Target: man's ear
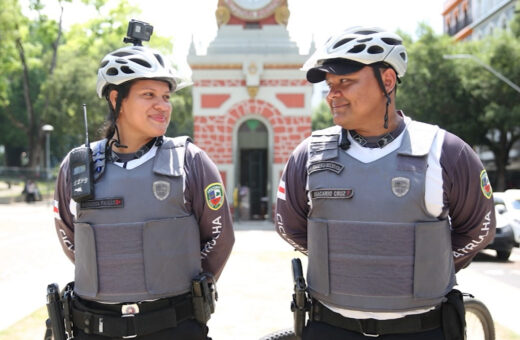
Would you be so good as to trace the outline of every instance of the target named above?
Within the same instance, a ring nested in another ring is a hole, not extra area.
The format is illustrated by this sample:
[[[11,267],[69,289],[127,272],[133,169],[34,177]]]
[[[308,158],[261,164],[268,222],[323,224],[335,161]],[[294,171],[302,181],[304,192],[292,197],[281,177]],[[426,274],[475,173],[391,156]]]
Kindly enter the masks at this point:
[[[391,94],[394,90],[396,85],[397,79],[397,77],[395,71],[391,68],[386,68],[382,73],[382,80],[386,90],[388,94]]]

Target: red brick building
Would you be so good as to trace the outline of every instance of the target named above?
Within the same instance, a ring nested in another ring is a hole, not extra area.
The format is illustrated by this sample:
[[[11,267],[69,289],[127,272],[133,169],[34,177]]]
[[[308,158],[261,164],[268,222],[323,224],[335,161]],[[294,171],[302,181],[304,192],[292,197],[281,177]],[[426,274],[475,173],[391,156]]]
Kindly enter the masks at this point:
[[[299,70],[308,56],[299,54],[298,46],[290,39],[286,26],[289,16],[287,0],[219,0],[216,16],[219,28],[216,38],[211,42],[205,55],[197,55],[192,47],[187,61],[192,69],[194,130],[195,143],[204,149],[219,167],[227,189],[227,197],[231,200],[235,187],[241,199],[239,210],[241,219],[263,219],[271,216],[280,175],[291,152],[301,141],[311,133],[311,104],[312,86],[305,79],[305,73]]]

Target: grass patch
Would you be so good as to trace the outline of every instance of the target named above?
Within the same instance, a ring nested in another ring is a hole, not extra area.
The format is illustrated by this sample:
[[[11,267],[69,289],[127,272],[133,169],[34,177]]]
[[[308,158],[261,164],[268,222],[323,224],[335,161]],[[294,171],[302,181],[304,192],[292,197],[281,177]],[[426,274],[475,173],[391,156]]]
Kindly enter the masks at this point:
[[[45,325],[45,321],[48,317],[46,306],[43,306],[35,311],[31,314],[25,318],[17,322],[8,328],[0,332],[0,340],[22,340],[43,339],[46,327]]]
[[[507,328],[495,322],[495,333],[496,337],[495,338],[499,340],[520,340],[520,334],[518,334]]]

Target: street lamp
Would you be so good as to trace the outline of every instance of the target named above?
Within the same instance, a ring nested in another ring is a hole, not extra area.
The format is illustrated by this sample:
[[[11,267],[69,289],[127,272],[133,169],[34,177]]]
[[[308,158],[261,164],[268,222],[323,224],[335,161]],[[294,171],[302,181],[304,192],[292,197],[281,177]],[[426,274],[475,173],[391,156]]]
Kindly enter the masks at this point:
[[[43,125],[41,129],[45,133],[46,137],[46,169],[47,179],[51,179],[50,168],[50,134],[54,129],[52,125],[46,124],[44,125]]]
[[[474,61],[480,65],[485,68],[497,77],[503,81],[515,90],[520,93],[520,87],[496,70],[482,61],[478,58],[473,55],[469,54],[454,54],[452,55],[443,55],[444,60],[445,59],[470,59]]]

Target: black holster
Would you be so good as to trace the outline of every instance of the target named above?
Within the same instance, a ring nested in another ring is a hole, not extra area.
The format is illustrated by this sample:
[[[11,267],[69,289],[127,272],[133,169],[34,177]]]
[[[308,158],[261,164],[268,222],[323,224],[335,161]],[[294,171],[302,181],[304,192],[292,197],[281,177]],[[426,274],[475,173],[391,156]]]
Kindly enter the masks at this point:
[[[297,339],[301,339],[303,334],[303,330],[305,326],[306,320],[306,315],[309,311],[311,307],[311,303],[308,297],[307,292],[307,288],[304,276],[300,259],[294,258],[292,261],[292,267],[294,288],[294,292],[292,296],[293,299],[291,303],[291,311],[293,312],[294,330]]]
[[[446,295],[447,300],[442,305],[442,326],[445,340],[464,340],[466,331],[465,310],[463,298],[463,294],[458,290],[454,289]]]
[[[212,275],[208,273],[201,273],[192,280],[192,293],[194,317],[200,324],[206,324],[215,310],[215,303],[218,298],[215,282]]]
[[[71,315],[70,310],[70,295],[72,292],[72,283],[69,283],[61,293],[61,295],[57,283],[47,285],[47,309],[49,318],[46,322],[47,329],[46,332],[45,339],[51,338],[55,340],[61,340],[72,339]]]

